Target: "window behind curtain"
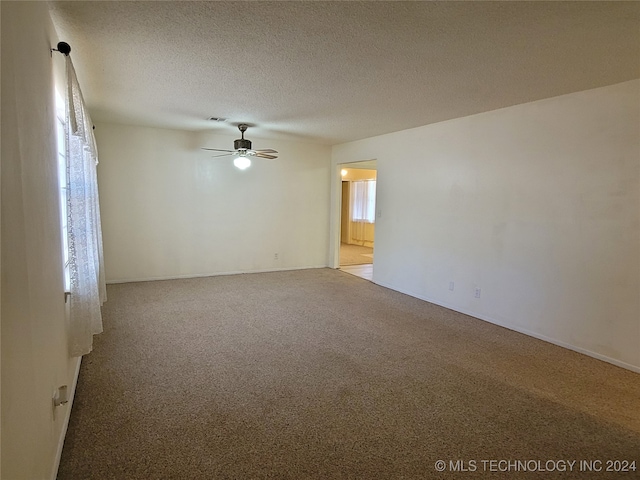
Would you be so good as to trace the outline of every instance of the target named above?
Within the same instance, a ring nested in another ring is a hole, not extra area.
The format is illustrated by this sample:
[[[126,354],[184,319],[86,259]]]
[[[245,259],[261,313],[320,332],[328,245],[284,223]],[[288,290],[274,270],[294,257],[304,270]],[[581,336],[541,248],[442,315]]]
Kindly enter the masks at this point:
[[[374,180],[351,181],[351,220],[354,222],[358,222],[375,223],[375,208],[376,186],[376,181]]]
[[[67,159],[67,152],[65,128],[65,103],[61,96],[56,93],[56,112],[57,154],[58,174],[60,193],[60,214],[62,238],[62,255],[64,270],[64,287],[66,292],[70,291],[69,251],[68,238],[68,196]]]

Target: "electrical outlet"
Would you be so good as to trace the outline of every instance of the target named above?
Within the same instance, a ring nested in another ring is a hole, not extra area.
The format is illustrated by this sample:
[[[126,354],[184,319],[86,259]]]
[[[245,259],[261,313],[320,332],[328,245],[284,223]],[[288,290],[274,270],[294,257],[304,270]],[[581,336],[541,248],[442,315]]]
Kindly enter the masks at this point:
[[[53,395],[53,403],[54,407],[66,404],[69,400],[69,394],[67,385],[63,385],[56,390]]]
[[[449,283],[449,289],[450,291],[454,291],[454,282],[452,281],[450,282]]]
[[[481,289],[479,288],[475,288],[475,298],[481,298]]]
[[[278,252],[277,254],[276,252],[274,255],[274,260],[278,260],[279,256]]]

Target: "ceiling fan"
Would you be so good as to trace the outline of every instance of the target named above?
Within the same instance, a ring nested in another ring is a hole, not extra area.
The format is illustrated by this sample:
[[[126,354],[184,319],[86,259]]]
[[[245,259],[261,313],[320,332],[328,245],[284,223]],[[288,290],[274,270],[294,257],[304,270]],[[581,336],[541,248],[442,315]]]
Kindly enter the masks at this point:
[[[228,150],[208,148],[202,148],[205,150],[224,152],[226,152],[218,155],[214,155],[213,158],[232,155],[236,157],[233,162],[236,167],[242,170],[246,169],[251,165],[251,161],[249,157],[255,157],[273,160],[277,158],[277,151],[270,149],[253,150],[251,141],[244,138],[244,132],[248,129],[248,124],[239,124],[238,127],[242,135],[241,139],[236,139],[234,142],[234,150]]]

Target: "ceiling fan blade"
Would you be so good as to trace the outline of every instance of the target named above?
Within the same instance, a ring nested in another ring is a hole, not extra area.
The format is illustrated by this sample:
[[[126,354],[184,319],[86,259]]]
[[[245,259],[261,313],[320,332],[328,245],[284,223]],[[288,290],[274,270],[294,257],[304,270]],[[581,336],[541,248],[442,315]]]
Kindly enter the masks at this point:
[[[259,153],[273,154],[277,154],[278,152],[272,149],[260,149],[258,150],[255,151]]]
[[[234,152],[228,152],[230,153],[226,153],[215,155],[213,155],[209,158],[214,158],[226,156],[230,156],[234,154]]]
[[[275,159],[279,158],[277,156],[265,154],[266,153],[257,152],[255,156],[260,158],[269,159]]]
[[[205,150],[214,151],[226,152],[233,153],[236,151],[234,150],[218,149],[210,148],[206,148],[202,147],[201,149]]]

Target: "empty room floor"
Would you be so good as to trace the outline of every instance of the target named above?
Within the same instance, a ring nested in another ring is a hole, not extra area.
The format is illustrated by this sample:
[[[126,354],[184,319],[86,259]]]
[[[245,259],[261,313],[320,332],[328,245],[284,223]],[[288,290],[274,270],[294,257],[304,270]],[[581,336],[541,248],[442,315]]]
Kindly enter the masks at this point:
[[[373,264],[366,264],[364,265],[356,265],[340,266],[340,270],[346,273],[357,276],[364,279],[371,281],[373,280]]]
[[[373,248],[371,247],[356,245],[352,244],[340,243],[340,266],[369,264],[373,263]]]
[[[58,479],[298,479],[497,478],[586,478],[564,472],[483,472],[481,460],[639,460],[640,445],[640,375],[594,359],[382,287],[334,269],[319,269],[108,285],[109,300],[103,308],[104,333],[95,337],[95,351],[84,357],[59,471]],[[477,474],[438,470],[440,461],[477,461]]]
[[[340,248],[340,270],[367,280],[372,281],[373,279],[373,248],[363,246],[341,243]]]

